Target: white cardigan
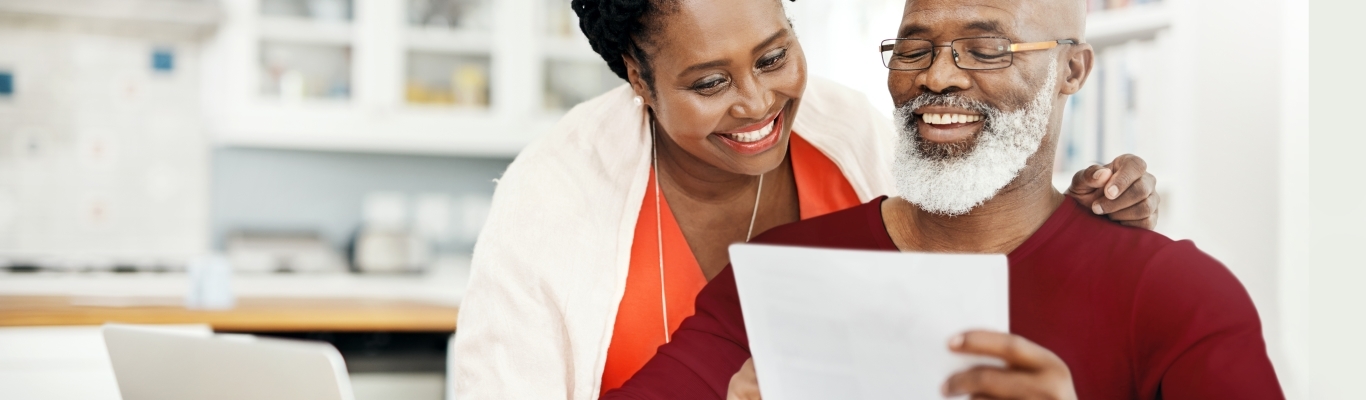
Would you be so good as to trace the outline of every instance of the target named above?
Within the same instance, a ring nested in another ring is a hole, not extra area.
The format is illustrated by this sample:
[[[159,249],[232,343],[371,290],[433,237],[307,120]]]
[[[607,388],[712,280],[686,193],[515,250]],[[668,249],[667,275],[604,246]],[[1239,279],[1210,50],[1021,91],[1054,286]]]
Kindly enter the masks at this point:
[[[489,217],[474,249],[472,275],[461,309],[451,351],[451,378],[459,400],[506,399],[596,399],[620,300],[624,293],[634,231],[646,189],[650,165],[650,139],[645,110],[632,104],[634,93],[626,84],[572,109],[551,131],[524,149],[499,180]],[[892,191],[885,153],[893,134],[886,118],[875,111],[862,94],[827,80],[812,77],[808,83],[793,129],[838,166],[863,202]]]

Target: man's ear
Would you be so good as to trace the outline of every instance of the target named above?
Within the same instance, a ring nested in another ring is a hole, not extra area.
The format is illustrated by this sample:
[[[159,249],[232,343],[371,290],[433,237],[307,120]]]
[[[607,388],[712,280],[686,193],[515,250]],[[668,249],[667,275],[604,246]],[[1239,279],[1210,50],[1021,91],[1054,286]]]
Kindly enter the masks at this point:
[[[1090,73],[1094,63],[1094,51],[1091,45],[1087,43],[1074,44],[1068,55],[1065,72],[1064,82],[1060,89],[1063,94],[1070,95],[1074,94],[1080,91]]]
[[[634,57],[623,53],[622,58],[627,71],[627,79],[636,95],[643,99],[645,105],[650,105],[652,98],[649,87],[641,75],[641,66]]]

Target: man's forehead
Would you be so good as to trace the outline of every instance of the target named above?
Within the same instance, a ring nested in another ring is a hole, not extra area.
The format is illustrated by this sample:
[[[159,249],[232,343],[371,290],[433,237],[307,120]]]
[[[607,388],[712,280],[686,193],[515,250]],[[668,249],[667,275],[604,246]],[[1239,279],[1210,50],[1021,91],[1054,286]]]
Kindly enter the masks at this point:
[[[898,37],[914,37],[929,38],[933,36],[948,34],[975,34],[1005,36],[1011,36],[1018,33],[1022,17],[1027,16],[1030,0],[909,0],[906,4]]]

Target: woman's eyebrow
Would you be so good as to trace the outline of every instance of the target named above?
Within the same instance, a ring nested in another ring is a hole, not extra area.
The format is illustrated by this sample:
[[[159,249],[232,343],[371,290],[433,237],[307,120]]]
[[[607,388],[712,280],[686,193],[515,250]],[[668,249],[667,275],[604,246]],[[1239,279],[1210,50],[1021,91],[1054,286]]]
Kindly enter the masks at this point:
[[[679,74],[680,76],[685,75],[693,71],[712,68],[729,66],[731,64],[730,60],[720,59],[697,64],[688,67]],[[772,35],[759,44],[755,46],[752,52],[757,53],[761,51],[786,35],[787,31],[785,29],[781,29]]]
[[[688,67],[681,72],[680,72],[679,76],[683,76],[693,71],[728,66],[731,64],[729,60],[725,59],[720,59],[697,64]]]
[[[785,36],[787,32],[786,29],[780,29],[762,42],[755,46],[752,52],[755,53],[759,53],[774,42]]]

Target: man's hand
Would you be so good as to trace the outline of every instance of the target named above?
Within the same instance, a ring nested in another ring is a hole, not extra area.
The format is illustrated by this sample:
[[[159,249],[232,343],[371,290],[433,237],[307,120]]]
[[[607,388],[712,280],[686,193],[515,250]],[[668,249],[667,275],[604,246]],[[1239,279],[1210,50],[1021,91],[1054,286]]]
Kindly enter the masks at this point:
[[[1075,198],[1083,205],[1091,208],[1094,213],[1105,215],[1112,220],[1124,225],[1138,227],[1151,230],[1156,226],[1160,199],[1155,190],[1156,178],[1146,171],[1146,162],[1130,153],[1118,157],[1108,165],[1094,165],[1076,173],[1067,194]]]
[[[727,396],[727,400],[761,400],[761,399],[752,357],[745,362],[740,370],[732,376],[728,386]]]
[[[1068,367],[1062,359],[1049,350],[1017,335],[986,331],[970,331],[952,338],[949,343],[950,350],[959,353],[988,356],[1005,360],[1006,368],[983,366],[978,366],[951,376],[942,387],[945,396],[970,395],[972,399],[1018,399],[1073,400],[1077,399]]]

